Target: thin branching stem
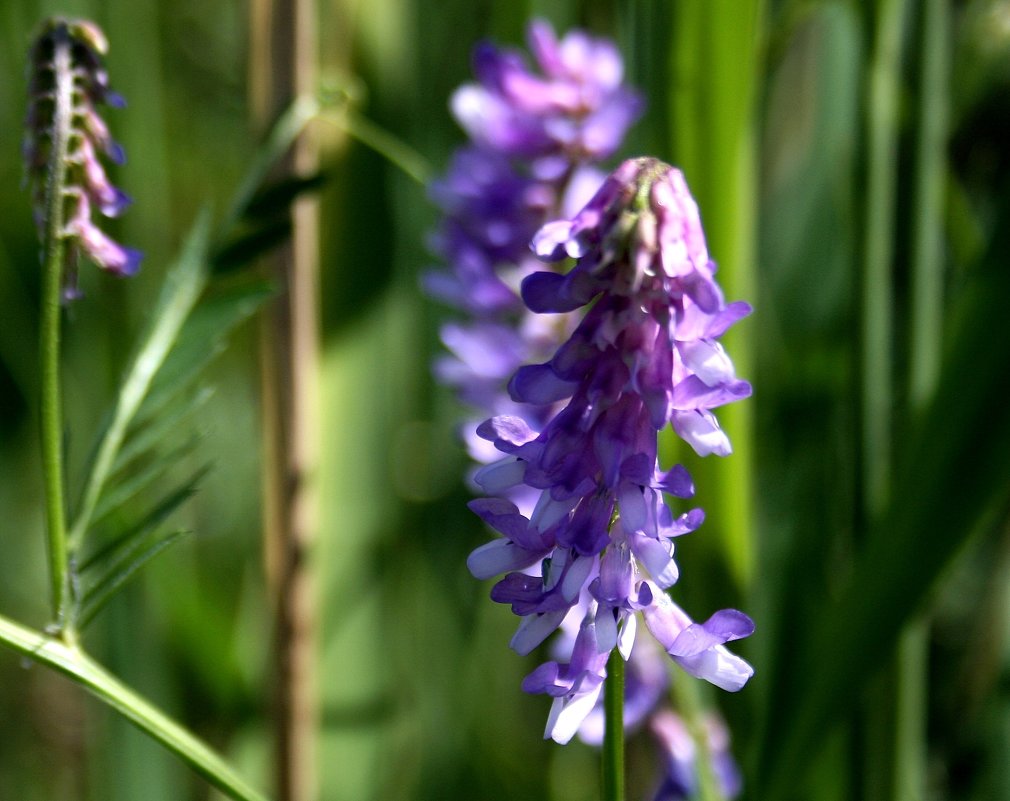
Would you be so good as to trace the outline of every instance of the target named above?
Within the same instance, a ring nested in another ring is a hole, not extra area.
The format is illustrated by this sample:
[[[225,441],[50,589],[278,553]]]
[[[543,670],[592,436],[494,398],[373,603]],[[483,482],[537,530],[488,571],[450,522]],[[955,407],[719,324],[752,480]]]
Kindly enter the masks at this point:
[[[137,727],[177,755],[222,792],[236,801],[267,801],[267,797],[247,784],[228,764],[207,745],[163,712],[112,675],[76,646],[25,627],[0,615],[0,643],[27,658],[57,671],[82,686],[121,714]]]

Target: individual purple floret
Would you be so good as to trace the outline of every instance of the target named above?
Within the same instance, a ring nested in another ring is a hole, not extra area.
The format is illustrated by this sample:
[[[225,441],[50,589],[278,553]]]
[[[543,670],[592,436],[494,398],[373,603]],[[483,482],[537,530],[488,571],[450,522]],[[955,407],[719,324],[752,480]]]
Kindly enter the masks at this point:
[[[110,90],[104,61],[108,43],[100,29],[91,21],[54,18],[46,23],[30,52],[30,103],[27,116],[24,149],[27,177],[32,187],[36,221],[42,237],[60,236],[69,244],[65,296],[73,298],[77,253],[83,253],[101,268],[121,276],[132,275],[139,268],[141,253],[113,241],[93,220],[92,208],[105,217],[118,217],[130,203],[130,198],[110,182],[102,158],[117,164],[125,160],[121,146],[113,140],[97,108],[102,105],[123,106],[122,98]],[[54,218],[58,221],[59,231],[49,230]],[[51,191],[61,193],[56,203],[50,196]]]
[[[533,237],[533,248],[542,259],[577,258],[569,273],[535,272],[523,280],[522,300],[535,313],[564,313],[591,306],[569,338],[546,362],[520,367],[508,385],[513,401],[557,410],[538,431],[520,416],[500,415],[484,422],[476,431],[506,457],[479,470],[475,481],[491,496],[522,486],[539,494],[529,516],[505,500],[484,498],[470,507],[503,537],[475,550],[467,564],[479,579],[507,572],[492,590],[492,599],[509,605],[523,619],[510,645],[520,653],[529,653],[556,629],[576,604],[587,603],[582,631],[591,631],[598,658],[619,647],[626,659],[635,635],[635,612],[642,612],[652,635],[683,669],[726,690],[739,690],[753,673],[749,665],[729,652],[723,644],[752,634],[752,620],[736,610],[724,610],[696,624],[664,593],[678,579],[672,540],[699,527],[704,515],[697,509],[674,516],[663,494],[690,499],[695,489],[684,467],[661,470],[657,458],[657,433],[668,424],[700,454],[731,452],[711,409],[750,394],[750,385],[736,378],[731,361],[716,340],[728,327],[751,311],[745,303],[725,304],[709,259],[697,209],[680,172],[651,158],[625,161],[606,181],[589,203],[571,219],[548,223]],[[549,674],[572,679],[565,694],[560,683],[543,683],[543,667],[531,675],[524,688],[556,696],[555,713],[546,735],[562,741],[579,727],[572,716],[591,709],[585,689],[598,664],[584,655],[585,643],[568,664],[550,662]]]

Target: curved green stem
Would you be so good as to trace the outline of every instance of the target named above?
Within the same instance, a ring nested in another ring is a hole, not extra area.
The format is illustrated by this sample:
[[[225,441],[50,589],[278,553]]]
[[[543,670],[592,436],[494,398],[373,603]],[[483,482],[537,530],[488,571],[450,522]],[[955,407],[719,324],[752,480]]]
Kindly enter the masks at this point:
[[[267,797],[251,787],[213,750],[170,717],[116,678],[77,647],[23,626],[0,615],[0,643],[28,658],[61,673],[82,686],[122,715],[137,727],[180,757],[218,789],[236,801],[267,801]]]
[[[610,654],[607,665],[607,677],[604,684],[604,699],[605,729],[602,756],[602,801],[624,801],[625,791],[623,702],[624,698],[624,661],[616,647]]]
[[[48,540],[48,554],[52,613],[58,627],[64,627],[67,616],[68,573],[62,449],[62,404],[60,378],[60,330],[66,244],[64,238],[64,177],[73,104],[70,41],[65,32],[56,38],[54,55],[55,98],[51,148],[45,203],[46,225],[43,247],[43,289],[40,340],[40,393],[41,439]]]

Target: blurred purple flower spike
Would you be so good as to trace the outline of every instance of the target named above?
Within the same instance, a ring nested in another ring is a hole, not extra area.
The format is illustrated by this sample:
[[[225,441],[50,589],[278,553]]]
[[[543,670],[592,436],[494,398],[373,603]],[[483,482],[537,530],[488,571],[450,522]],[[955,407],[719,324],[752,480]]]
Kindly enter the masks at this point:
[[[77,254],[82,253],[102,269],[123,277],[137,273],[142,256],[139,251],[121,246],[100,229],[92,218],[92,207],[105,217],[118,217],[130,205],[130,198],[110,182],[101,158],[120,164],[124,159],[122,147],[112,139],[97,107],[125,105],[121,97],[110,90],[104,60],[108,45],[103,32],[91,21],[55,18],[47,22],[33,45],[30,56],[30,102],[27,116],[24,152],[27,178],[32,187],[36,221],[42,238],[51,235],[49,218],[54,207],[47,193],[59,191],[62,204],[58,214],[70,213],[57,233],[71,246],[66,268],[64,298],[71,299],[80,296],[75,287]]]

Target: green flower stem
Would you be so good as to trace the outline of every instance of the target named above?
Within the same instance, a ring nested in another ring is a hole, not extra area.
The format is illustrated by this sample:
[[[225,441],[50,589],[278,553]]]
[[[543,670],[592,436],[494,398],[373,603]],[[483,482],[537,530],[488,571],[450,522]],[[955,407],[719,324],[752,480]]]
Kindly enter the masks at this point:
[[[63,479],[61,382],[59,373],[63,252],[63,244],[56,240],[47,248],[44,270],[40,352],[41,374],[41,438],[48,540],[48,555],[52,614],[58,625],[62,626],[66,617],[68,564]]]
[[[604,701],[605,729],[602,754],[602,801],[625,801],[624,734],[623,712],[624,690],[624,661],[616,647],[611,652],[607,665],[607,677],[604,683]]]
[[[40,355],[40,390],[41,440],[48,542],[48,555],[52,614],[57,625],[62,629],[67,618],[68,575],[62,443],[62,402],[60,376],[60,354],[62,299],[66,245],[64,237],[64,190],[66,161],[73,104],[70,43],[65,27],[56,30],[54,58],[54,112],[49,170],[45,200],[46,227],[43,248],[43,292],[41,308]]]
[[[77,647],[23,626],[0,615],[0,643],[31,660],[43,664],[75,681],[121,714],[137,727],[180,757],[218,789],[236,801],[267,801],[267,797],[251,787],[219,756],[204,743],[167,715],[114,677]]]

